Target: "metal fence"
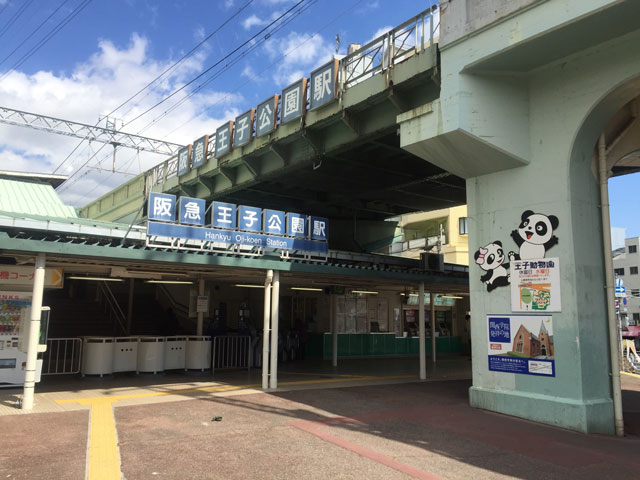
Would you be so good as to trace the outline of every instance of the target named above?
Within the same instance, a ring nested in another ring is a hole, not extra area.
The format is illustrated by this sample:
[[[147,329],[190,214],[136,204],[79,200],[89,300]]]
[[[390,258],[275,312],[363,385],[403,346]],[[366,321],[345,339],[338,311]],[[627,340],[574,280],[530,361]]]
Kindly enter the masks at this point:
[[[52,375],[75,374],[79,373],[81,365],[82,351],[82,339],[78,338],[49,338],[47,341],[47,350],[43,354],[43,360],[42,375]]]
[[[252,352],[252,340],[250,336],[217,336],[213,337],[212,364],[212,374],[218,369],[240,369],[245,368],[249,370],[251,366]]]

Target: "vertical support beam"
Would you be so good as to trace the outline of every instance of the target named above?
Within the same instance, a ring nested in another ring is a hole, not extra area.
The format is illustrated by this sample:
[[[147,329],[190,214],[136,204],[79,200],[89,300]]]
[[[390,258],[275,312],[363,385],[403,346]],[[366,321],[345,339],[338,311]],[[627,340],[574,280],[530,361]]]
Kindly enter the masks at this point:
[[[330,306],[331,312],[330,314],[332,330],[332,366],[337,368],[338,362],[338,334],[337,317],[335,313],[335,296],[332,294],[330,297]]]
[[[601,211],[605,274],[609,343],[614,414],[615,430],[617,436],[624,436],[624,430],[619,365],[621,352],[619,350],[618,335],[616,322],[614,288],[612,253],[610,231],[611,233],[609,205],[608,181],[609,177],[606,166],[606,146],[604,132],[599,138],[598,145],[598,157],[600,192]]]
[[[38,342],[39,344],[40,324],[44,284],[45,270],[45,253],[40,253],[36,257],[29,326],[26,368],[22,404],[22,410],[32,410],[34,403],[34,396],[36,373]]]
[[[422,381],[426,379],[426,355],[425,332],[425,314],[424,307],[425,309],[424,294],[424,281],[421,281],[419,285],[419,364],[420,366],[419,377]]]
[[[271,285],[273,277],[273,270],[268,270],[265,278],[264,297],[264,313],[263,334],[262,338],[263,340],[262,363],[262,389],[264,390],[268,389],[269,365],[269,352],[270,330],[271,302]]]
[[[270,388],[274,389],[277,388],[278,347],[279,309],[279,271],[273,271],[273,279],[271,309],[271,323],[272,327],[271,332],[271,341],[270,364]]]
[[[197,327],[196,336],[203,336],[203,326],[204,312],[197,312]],[[198,278],[198,295],[203,296],[205,292],[205,280],[202,278]],[[197,306],[197,301],[196,304]]]
[[[435,293],[430,293],[430,313],[431,347],[432,360],[434,367],[436,362],[436,353],[435,320]]]
[[[126,335],[131,335],[132,327],[132,313],[133,307],[134,285],[135,279],[131,278],[129,281],[128,304],[127,307],[126,330]]]

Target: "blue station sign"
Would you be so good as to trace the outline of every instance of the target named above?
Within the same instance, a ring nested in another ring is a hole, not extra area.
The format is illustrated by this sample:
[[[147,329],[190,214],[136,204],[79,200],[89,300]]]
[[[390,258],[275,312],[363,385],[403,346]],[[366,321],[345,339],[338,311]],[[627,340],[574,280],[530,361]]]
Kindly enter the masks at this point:
[[[188,197],[181,197],[177,199],[175,195],[151,193],[149,197],[148,212],[147,236],[218,243],[225,245],[238,245],[248,247],[259,247],[280,250],[293,250],[317,254],[326,254],[328,250],[328,220],[324,218],[294,213],[215,201],[209,206],[211,213],[209,222],[206,217],[207,209],[205,200]]]

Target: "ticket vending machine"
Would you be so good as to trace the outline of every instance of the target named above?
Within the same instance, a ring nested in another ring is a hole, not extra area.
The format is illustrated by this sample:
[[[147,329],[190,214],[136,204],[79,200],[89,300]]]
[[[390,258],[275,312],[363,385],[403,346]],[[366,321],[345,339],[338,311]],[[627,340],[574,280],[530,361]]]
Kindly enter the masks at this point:
[[[23,385],[25,376],[27,357],[26,349],[30,319],[31,305],[31,294],[23,292],[0,292],[0,387],[13,387]],[[46,348],[46,339],[48,327],[49,307],[43,307],[43,314],[41,318],[41,327],[38,352],[43,352]],[[38,358],[36,368],[36,382],[41,381],[42,359]]]

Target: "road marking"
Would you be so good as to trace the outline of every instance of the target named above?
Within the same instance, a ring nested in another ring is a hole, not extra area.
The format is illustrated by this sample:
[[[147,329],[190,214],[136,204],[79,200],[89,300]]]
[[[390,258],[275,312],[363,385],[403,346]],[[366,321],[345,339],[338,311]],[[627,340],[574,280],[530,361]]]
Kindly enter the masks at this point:
[[[442,480],[441,478],[412,466],[398,461],[392,458],[367,448],[334,435],[322,430],[326,425],[316,422],[304,420],[291,421],[289,424],[297,428],[328,442],[352,452],[405,474],[421,480]],[[355,424],[360,422],[354,420]]]
[[[88,480],[120,480],[122,476],[113,404],[121,400],[125,400],[203,392],[219,392],[240,390],[261,387],[260,383],[240,385],[230,385],[171,390],[162,392],[150,392],[134,394],[127,394],[104,397],[75,398],[55,400],[59,404],[75,403],[90,406],[90,432],[88,442]],[[341,375],[340,378],[327,378],[295,381],[279,382],[279,386],[284,386],[323,384],[363,381],[399,379],[417,379],[415,374],[410,375],[370,376]],[[413,476],[401,468],[414,469],[409,466],[373,452],[363,450],[361,454]],[[428,476],[416,476],[421,479],[432,480],[437,478],[414,468],[417,472]],[[355,451],[362,448],[354,444]],[[439,378],[448,375],[431,375]],[[337,439],[346,445],[345,441]],[[344,448],[352,449],[345,445]],[[330,435],[326,434],[328,439]]]
[[[119,452],[113,407],[111,399],[103,399],[100,401],[93,401],[91,405],[90,416],[90,430],[88,452],[88,465],[87,480],[122,480]]]

